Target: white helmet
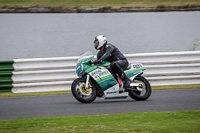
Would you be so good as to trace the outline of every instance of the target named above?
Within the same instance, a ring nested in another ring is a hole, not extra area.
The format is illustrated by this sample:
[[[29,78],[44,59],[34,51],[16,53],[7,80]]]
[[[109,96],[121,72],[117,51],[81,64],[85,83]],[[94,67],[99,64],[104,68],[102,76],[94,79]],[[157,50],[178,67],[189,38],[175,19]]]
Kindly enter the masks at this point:
[[[101,35],[97,36],[96,35],[94,42],[94,46],[96,49],[97,50],[98,50],[103,46],[106,44],[107,44],[107,38],[105,36]]]

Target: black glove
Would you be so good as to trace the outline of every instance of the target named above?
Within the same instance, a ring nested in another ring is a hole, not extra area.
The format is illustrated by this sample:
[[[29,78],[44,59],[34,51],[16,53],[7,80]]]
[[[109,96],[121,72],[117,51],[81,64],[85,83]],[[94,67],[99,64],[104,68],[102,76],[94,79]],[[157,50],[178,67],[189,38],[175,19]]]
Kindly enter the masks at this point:
[[[96,64],[94,65],[99,64],[103,62],[99,60],[95,60],[94,62],[93,60],[93,64]]]

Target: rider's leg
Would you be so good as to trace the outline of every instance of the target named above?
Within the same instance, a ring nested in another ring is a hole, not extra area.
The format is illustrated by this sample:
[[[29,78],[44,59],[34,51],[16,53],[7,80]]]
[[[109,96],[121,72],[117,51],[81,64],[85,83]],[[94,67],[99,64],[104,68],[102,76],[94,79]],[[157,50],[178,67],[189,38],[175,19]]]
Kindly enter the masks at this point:
[[[126,75],[124,72],[125,71],[120,71],[118,72],[122,74],[120,74],[121,79],[125,82],[124,87],[127,88],[130,86],[131,82],[131,81]]]
[[[112,65],[110,65],[112,70],[114,70],[114,72],[118,73],[121,78],[125,83],[124,87],[127,88],[130,86],[131,80],[125,75],[127,74],[125,74],[123,69],[126,69],[128,66],[128,62],[125,60],[118,60],[120,61],[115,61],[110,64]]]

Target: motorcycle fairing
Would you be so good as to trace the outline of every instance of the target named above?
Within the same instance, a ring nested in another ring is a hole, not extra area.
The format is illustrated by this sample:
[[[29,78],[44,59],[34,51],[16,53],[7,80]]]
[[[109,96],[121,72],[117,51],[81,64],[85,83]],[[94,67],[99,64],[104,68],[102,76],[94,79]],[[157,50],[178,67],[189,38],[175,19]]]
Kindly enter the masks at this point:
[[[93,69],[95,70],[89,72],[88,74],[98,83],[103,91],[104,91],[117,84],[118,84],[118,83],[111,73],[105,68],[103,67],[96,67],[96,69]]]
[[[117,81],[114,77],[110,72],[109,70],[104,67],[99,66],[94,69],[94,68],[88,73],[100,86],[103,91],[112,91],[112,89],[111,88],[116,85],[117,85],[118,91],[120,88],[119,83]],[[128,77],[132,80],[138,75],[143,72],[143,71],[147,69],[146,68],[142,66],[136,68],[135,66],[136,66],[135,64],[131,64],[131,69],[125,71],[125,72],[127,76]]]
[[[129,79],[130,78],[132,80],[138,75],[142,73],[142,72],[146,70],[146,68],[141,64],[131,64],[131,69],[125,71],[125,73]]]
[[[128,96],[128,92],[119,93],[120,88],[119,85],[120,84],[117,84],[113,86],[104,91],[104,96],[101,98],[106,99],[110,99],[123,98],[127,98]]]

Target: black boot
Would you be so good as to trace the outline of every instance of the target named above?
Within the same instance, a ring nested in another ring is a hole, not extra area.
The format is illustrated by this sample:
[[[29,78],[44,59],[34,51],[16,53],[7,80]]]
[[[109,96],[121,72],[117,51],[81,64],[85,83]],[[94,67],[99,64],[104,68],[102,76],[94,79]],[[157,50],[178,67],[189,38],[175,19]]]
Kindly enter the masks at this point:
[[[124,72],[121,74],[121,78],[124,82],[124,88],[126,88],[126,89],[130,86],[131,82],[131,80],[127,77],[125,73]]]

